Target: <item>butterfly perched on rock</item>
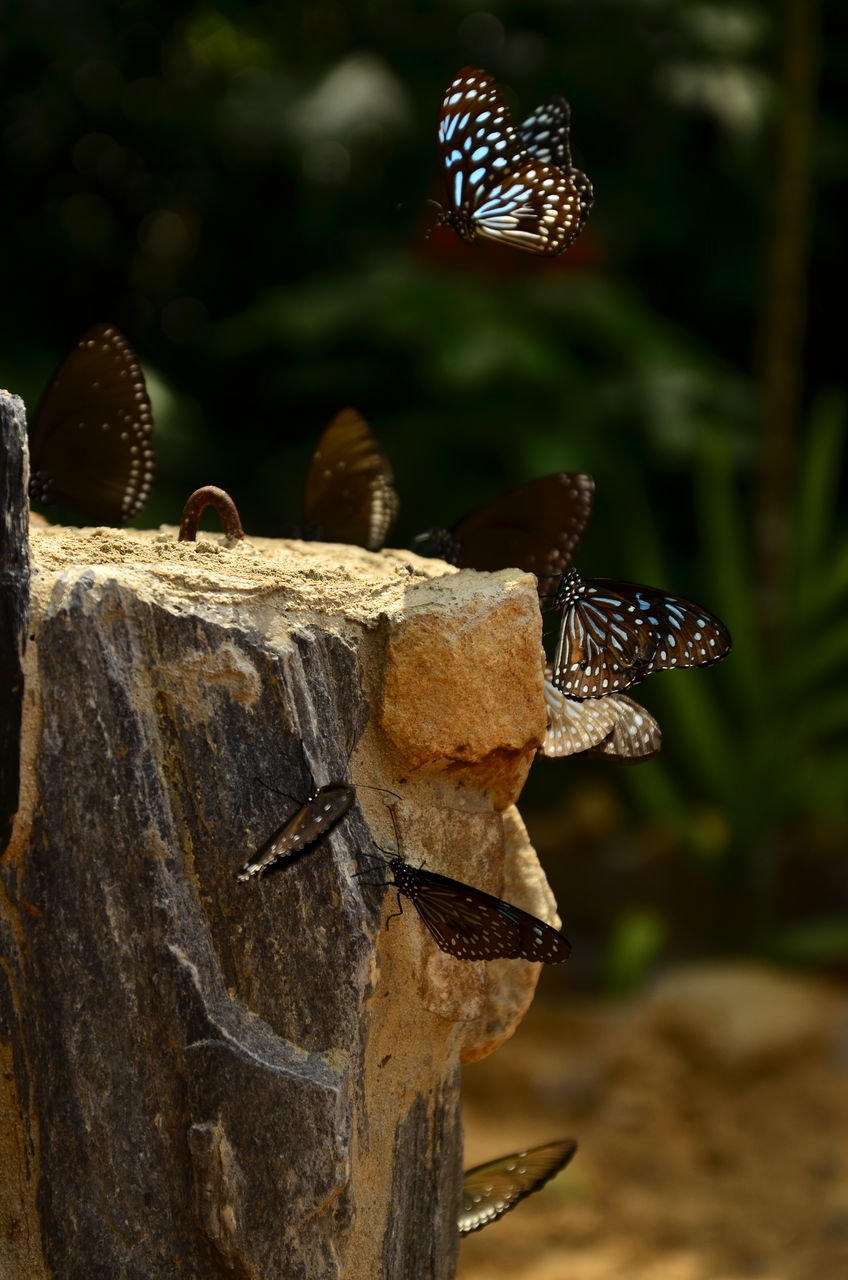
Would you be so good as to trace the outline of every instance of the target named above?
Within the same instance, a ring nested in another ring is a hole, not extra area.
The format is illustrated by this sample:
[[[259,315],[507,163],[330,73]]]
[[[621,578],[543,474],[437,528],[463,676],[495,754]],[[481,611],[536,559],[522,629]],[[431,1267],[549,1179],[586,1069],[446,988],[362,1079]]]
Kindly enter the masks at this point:
[[[456,958],[466,960],[492,960],[500,958],[516,958],[547,963],[561,963],[570,956],[571,945],[561,932],[527,912],[494,896],[456,880],[409,864],[399,854],[389,858],[388,867],[393,877],[389,883],[402,895],[408,898],[440,948]]]
[[[658,589],[611,579],[582,579],[573,567],[564,574],[554,596],[553,606],[562,616],[552,667],[552,685],[573,699],[601,698],[633,686],[657,670],[710,665],[724,658],[732,645],[729,633],[722,621],[701,606]]]
[[[593,478],[585,474],[560,472],[535,478],[482,504],[450,529],[434,528],[416,538],[416,543],[426,542],[435,555],[459,567],[488,571],[515,567],[538,575],[540,596],[550,592],[550,578],[561,574],[570,563],[575,549],[589,520],[594,490]]]
[[[605,697],[580,701],[567,696],[551,684],[552,669],[547,667],[544,688],[548,717],[548,726],[540,752],[547,757],[555,758],[584,754],[602,756],[621,761],[647,760],[659,753],[662,737],[660,727],[647,710],[623,694],[612,694]]]
[[[572,1139],[564,1139],[508,1155],[474,1167],[464,1172],[458,1228],[461,1236],[481,1229],[501,1217],[529,1195],[538,1190],[571,1161],[577,1149],[577,1143]]]
[[[582,228],[593,203],[592,185],[584,174],[572,166],[570,151],[570,110],[564,99],[557,98],[536,109],[518,129],[511,122],[509,111],[492,76],[468,66],[457,73],[446,92],[442,106],[438,137],[449,206],[439,214],[438,223],[452,227],[462,239],[472,244],[483,238],[543,256],[555,256],[567,249]]]
[[[338,414],[321,435],[308,469],[303,500],[304,534],[325,541],[355,544],[370,550],[381,549],[398,512],[399,502],[394,486],[392,470],[361,415],[349,407]]]
[[[140,363],[128,342],[114,326],[102,324],[88,330],[57,369],[29,423],[30,470],[30,499],[37,503],[60,504],[97,523],[116,524],[131,520],[141,509],[149,496],[154,473],[151,408]]]
[[[355,798],[355,789],[353,785],[341,783],[330,783],[319,788],[315,787],[302,805],[243,866],[237,875],[238,881],[246,881],[272,868],[279,869],[298,859],[303,852],[329,832],[351,807]]]

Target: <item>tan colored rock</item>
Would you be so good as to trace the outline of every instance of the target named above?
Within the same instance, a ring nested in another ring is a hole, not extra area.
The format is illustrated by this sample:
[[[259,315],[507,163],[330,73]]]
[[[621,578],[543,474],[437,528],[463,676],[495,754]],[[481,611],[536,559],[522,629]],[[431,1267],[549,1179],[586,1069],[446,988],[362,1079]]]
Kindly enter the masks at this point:
[[[541,622],[534,578],[507,570],[490,576],[467,571],[410,593],[404,613],[388,643],[380,722],[383,729],[411,770],[434,764],[440,772],[456,772],[466,785],[488,790],[495,808],[502,809],[516,800],[546,730],[541,663]],[[493,592],[498,606],[492,609]]]

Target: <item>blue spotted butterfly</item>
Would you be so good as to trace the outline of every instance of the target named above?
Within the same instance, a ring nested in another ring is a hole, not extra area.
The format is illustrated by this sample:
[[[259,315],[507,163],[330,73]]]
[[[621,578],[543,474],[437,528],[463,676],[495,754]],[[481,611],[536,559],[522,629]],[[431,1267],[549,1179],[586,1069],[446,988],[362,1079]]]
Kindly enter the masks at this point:
[[[573,568],[562,576],[552,606],[563,614],[553,663],[552,685],[573,699],[601,698],[632,686],[657,670],[714,664],[724,658],[732,646],[728,630],[718,618],[698,605],[654,588],[610,579],[584,579]]]
[[[439,214],[438,222],[452,227],[462,239],[472,244],[481,237],[544,256],[555,256],[563,252],[581,231],[593,203],[592,185],[586,176],[572,166],[570,151],[570,110],[564,99],[556,98],[536,109],[517,130],[493,78],[483,71],[466,66],[448,86],[442,106],[438,140],[450,206]]]

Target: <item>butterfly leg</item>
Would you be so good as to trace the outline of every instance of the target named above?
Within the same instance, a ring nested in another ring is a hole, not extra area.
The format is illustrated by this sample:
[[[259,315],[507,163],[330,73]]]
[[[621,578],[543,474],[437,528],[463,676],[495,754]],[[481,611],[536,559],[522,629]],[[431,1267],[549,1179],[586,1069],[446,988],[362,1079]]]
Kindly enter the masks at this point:
[[[386,929],[388,930],[391,919],[404,915],[400,892],[397,895],[397,902],[398,910],[390,914],[386,920]]]

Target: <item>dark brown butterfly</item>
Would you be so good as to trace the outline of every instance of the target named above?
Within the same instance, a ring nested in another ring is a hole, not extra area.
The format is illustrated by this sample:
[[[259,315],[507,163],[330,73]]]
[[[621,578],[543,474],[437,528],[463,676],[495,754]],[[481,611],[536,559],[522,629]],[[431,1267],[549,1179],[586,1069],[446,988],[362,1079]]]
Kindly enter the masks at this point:
[[[108,524],[125,523],[137,514],[148,498],[154,474],[154,459],[151,444],[152,414],[141,367],[131,347],[113,326],[98,325],[87,331],[56,371],[32,419],[29,430],[31,465],[30,497],[36,503],[65,505],[92,521]]]
[[[547,668],[544,689],[548,715],[548,728],[540,751],[547,757],[561,757],[585,754],[604,756],[617,760],[647,760],[660,751],[662,735],[656,720],[641,706],[622,694],[615,694],[600,698],[581,701],[568,697],[551,684],[551,668]]]
[[[452,227],[462,239],[472,244],[482,238],[544,256],[555,256],[563,252],[581,231],[592,205],[592,187],[585,175],[571,165],[569,138],[570,112],[563,98],[555,99],[534,111],[519,129],[513,125],[505,103],[491,75],[468,66],[456,75],[444,94],[438,137],[449,208],[439,215],[439,222]]]
[[[272,867],[278,869],[297,859],[305,849],[323,837],[349,810],[355,798],[355,789],[351,784],[331,783],[314,790],[303,804],[245,864],[237,875],[238,881],[245,881],[266,871]]]
[[[565,1139],[515,1153],[469,1169],[464,1175],[458,1228],[461,1236],[481,1229],[504,1215],[525,1198],[543,1186],[570,1162],[577,1149],[577,1143],[572,1139]]]
[[[553,664],[552,684],[573,699],[601,698],[634,685],[656,670],[709,665],[724,659],[732,644],[726,625],[702,606],[655,588],[609,579],[582,579],[573,567],[564,574],[554,596],[553,607],[563,614]]]
[[[501,958],[517,958],[546,963],[562,963],[570,956],[571,945],[560,931],[519,908],[462,882],[410,865],[399,854],[389,858],[388,867],[394,878],[389,883],[412,902],[420,917],[441,949],[456,958],[466,960],[491,960]]]
[[[450,531],[437,528],[419,536],[415,542],[429,541],[435,554],[456,566],[486,571],[515,567],[538,575],[540,595],[545,596],[551,589],[549,579],[562,574],[569,564],[590,517],[594,488],[592,477],[581,473],[554,473],[533,479],[486,502],[458,522]]]
[[[304,524],[309,535],[325,541],[356,544],[371,550],[380,550],[398,513],[399,501],[394,487],[391,467],[377,445],[366,423],[355,410],[348,408],[339,413],[323,432],[311,460],[306,480],[303,503]]]

